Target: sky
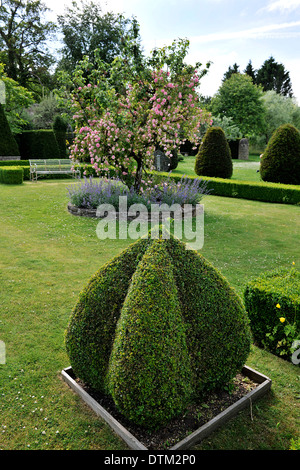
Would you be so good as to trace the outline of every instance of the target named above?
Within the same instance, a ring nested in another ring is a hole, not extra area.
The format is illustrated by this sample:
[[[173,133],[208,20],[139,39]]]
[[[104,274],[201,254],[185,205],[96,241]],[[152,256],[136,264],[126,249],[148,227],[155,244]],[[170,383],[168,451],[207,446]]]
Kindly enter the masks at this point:
[[[254,69],[260,68],[263,63],[272,56],[276,62],[281,63],[289,73],[295,98],[300,106],[300,0],[115,0],[104,0],[99,2],[103,11],[111,11],[115,13],[123,13],[126,18],[135,17],[140,25],[140,34],[144,50],[147,55],[154,48],[169,45],[177,38],[187,38],[190,42],[189,52],[186,61],[192,65],[200,61],[204,66],[208,61],[212,62],[208,75],[202,78],[199,91],[204,96],[213,96],[221,85],[223,76],[230,66],[237,62],[242,73],[251,59]],[[45,4],[52,10],[51,16],[54,21],[57,14],[63,14],[65,7],[71,4],[72,0],[44,0]]]

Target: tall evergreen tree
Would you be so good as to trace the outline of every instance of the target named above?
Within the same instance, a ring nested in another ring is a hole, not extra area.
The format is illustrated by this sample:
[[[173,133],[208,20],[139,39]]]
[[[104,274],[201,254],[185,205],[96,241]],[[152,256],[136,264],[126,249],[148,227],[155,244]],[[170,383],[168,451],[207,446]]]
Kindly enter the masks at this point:
[[[224,74],[223,77],[223,82],[230,78],[233,74],[235,74],[240,73],[239,68],[239,64],[238,66],[236,62],[232,67],[230,65],[228,69]]]
[[[291,82],[288,71],[286,71],[284,65],[276,62],[272,56],[267,60],[266,60],[257,72],[256,79],[256,83],[262,85],[264,91],[274,90],[277,93],[286,96],[292,97],[293,95]]]
[[[252,62],[250,59],[249,62],[246,67],[244,71],[245,74],[249,75],[252,79],[253,83],[256,83],[256,71],[253,67]]]

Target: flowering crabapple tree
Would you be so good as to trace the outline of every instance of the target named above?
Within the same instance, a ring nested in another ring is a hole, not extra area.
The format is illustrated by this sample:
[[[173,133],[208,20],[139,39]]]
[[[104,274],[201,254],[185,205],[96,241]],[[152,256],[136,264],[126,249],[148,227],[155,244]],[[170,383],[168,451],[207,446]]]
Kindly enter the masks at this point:
[[[188,41],[178,40],[168,47],[153,51],[151,57],[145,60],[140,54],[138,60],[118,57],[109,68],[100,60],[97,69],[90,72],[86,80],[84,70],[89,68],[88,61],[82,62],[83,67],[77,77],[80,84],[74,88],[72,99],[75,110],[73,118],[76,124],[75,137],[70,156],[74,160],[90,162],[98,174],[108,173],[113,166],[116,174],[126,185],[133,185],[137,191],[143,191],[143,185],[147,183],[147,171],[154,169],[154,151],[160,149],[171,159],[181,144],[187,139],[197,145],[200,138],[199,126],[204,123],[212,124],[210,115],[201,109],[197,89],[201,78],[208,70],[199,71],[200,63],[197,68],[184,64]]]

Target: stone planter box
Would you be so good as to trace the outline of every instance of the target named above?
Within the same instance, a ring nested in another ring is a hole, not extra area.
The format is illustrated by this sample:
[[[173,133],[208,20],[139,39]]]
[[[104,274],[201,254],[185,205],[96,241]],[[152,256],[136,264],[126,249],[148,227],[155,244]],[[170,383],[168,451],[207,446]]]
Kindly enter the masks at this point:
[[[267,393],[271,387],[271,379],[264,375],[245,365],[241,372],[259,385],[225,410],[204,425],[169,449],[170,450],[182,450],[187,449],[199,442],[205,438],[244,408],[249,407],[252,409],[252,403],[259,398]],[[109,425],[124,441],[131,450],[149,450],[145,446],[110,414],[93,398],[77,383],[71,367],[62,370],[62,376],[64,380],[84,401],[96,414],[106,421]]]

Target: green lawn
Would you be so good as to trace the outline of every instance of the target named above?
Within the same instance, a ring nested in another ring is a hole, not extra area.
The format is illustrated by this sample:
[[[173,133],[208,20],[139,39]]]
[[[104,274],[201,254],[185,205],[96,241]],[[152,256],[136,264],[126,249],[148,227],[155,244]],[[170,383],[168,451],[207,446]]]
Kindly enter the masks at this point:
[[[64,332],[73,307],[80,292],[97,269],[127,246],[130,240],[99,240],[96,235],[97,220],[72,216],[67,211],[67,187],[72,181],[53,181],[26,182],[21,186],[0,185],[1,254],[0,261],[1,294],[0,299],[0,338],[6,345],[6,364],[0,366],[0,449],[88,449],[111,450],[126,449],[126,445],[72,392],[60,378],[60,371],[69,364],[64,345]],[[209,196],[203,199],[205,211],[205,241],[201,253],[222,272],[241,296],[248,280],[264,271],[281,266],[300,265],[299,235],[300,231],[299,207]],[[253,346],[247,364],[273,379],[272,392],[253,406],[253,422],[247,409],[197,447],[213,449],[288,449],[292,438],[299,437],[299,368]]]
[[[249,160],[244,161],[235,159],[231,161],[233,161],[233,171],[232,180],[242,180],[246,181],[257,182],[261,181],[260,175],[257,171],[259,168],[260,163],[259,162],[260,158],[256,155],[249,155]],[[185,156],[183,161],[179,162],[178,167],[172,171],[173,174],[184,175],[188,176],[189,175],[196,176],[194,169],[196,156],[190,156],[186,157]]]

